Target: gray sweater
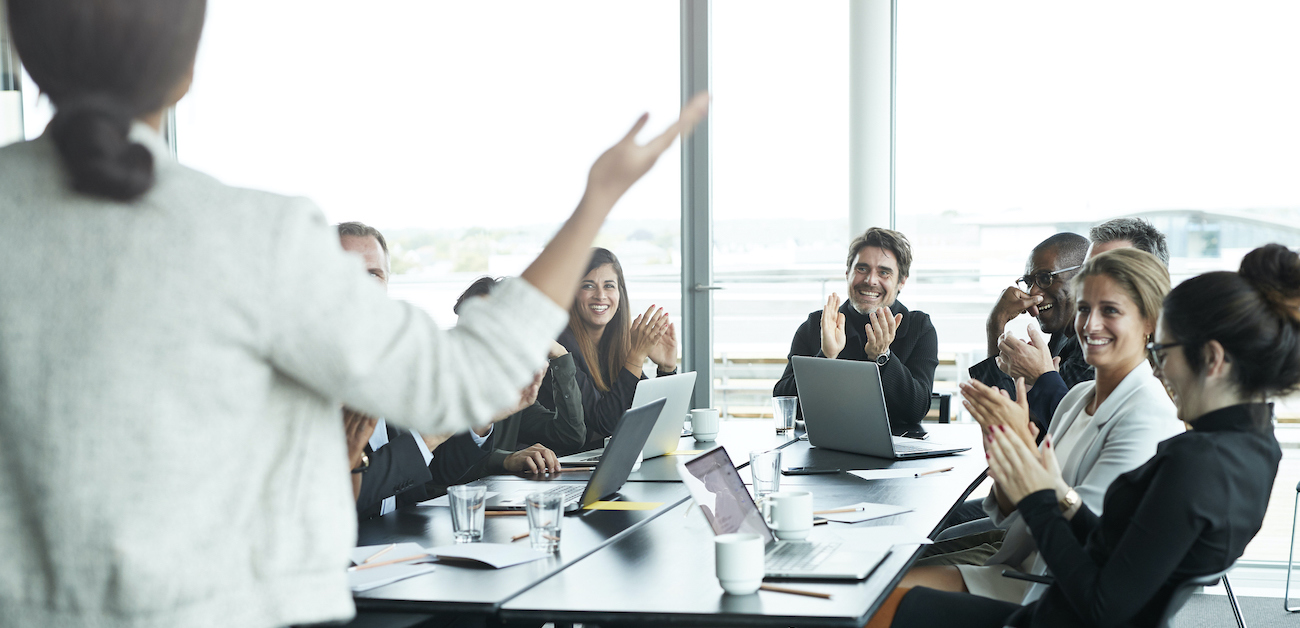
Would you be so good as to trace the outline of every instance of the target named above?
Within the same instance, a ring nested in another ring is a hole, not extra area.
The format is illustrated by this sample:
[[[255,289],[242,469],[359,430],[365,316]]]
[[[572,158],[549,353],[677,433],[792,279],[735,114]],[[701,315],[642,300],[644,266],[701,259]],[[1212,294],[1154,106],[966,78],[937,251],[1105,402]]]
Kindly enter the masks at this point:
[[[72,192],[51,141],[46,137],[0,149],[0,557],[0,626],[280,626],[348,618],[354,611],[344,571],[356,533],[339,404],[431,434],[463,430],[515,404],[569,315],[521,279],[499,286],[490,298],[467,301],[455,329],[443,332],[415,306],[388,299],[355,258],[340,251],[336,233],[310,201],[232,187],[171,161],[157,134],[137,122],[131,134],[155,154],[158,184],[138,201],[122,204]]]

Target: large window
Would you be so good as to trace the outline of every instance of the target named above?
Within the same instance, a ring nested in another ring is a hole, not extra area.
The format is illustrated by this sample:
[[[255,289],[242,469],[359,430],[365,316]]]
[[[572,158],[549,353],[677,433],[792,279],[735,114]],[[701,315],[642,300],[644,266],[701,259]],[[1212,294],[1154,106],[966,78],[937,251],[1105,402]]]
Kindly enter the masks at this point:
[[[477,276],[517,274],[539,251],[580,199],[590,164],[646,110],[652,115],[643,140],[675,118],[679,107],[678,6],[665,2],[452,3],[394,0],[357,4],[348,2],[212,0],[192,91],[177,109],[179,159],[228,183],[311,197],[331,221],[360,220],[383,230],[392,244],[393,296],[417,303],[445,326],[454,323],[451,307],[457,295]],[[597,242],[618,254],[627,272],[633,307],[655,303],[675,308],[679,298],[680,166],[677,146],[618,205]]]

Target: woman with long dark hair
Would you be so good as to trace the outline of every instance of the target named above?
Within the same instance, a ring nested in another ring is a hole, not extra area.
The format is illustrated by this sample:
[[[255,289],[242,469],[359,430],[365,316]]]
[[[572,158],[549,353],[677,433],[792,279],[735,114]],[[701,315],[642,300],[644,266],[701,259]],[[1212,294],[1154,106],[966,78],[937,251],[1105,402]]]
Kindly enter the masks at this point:
[[[638,381],[646,377],[642,371],[647,359],[656,364],[657,376],[676,373],[676,335],[667,315],[654,305],[634,318],[630,314],[630,303],[621,264],[612,252],[603,248],[594,248],[584,276],[580,282],[576,297],[571,305],[568,325],[557,341],[574,355],[587,428],[588,446],[598,446],[603,439],[611,434],[624,412],[631,406]],[[547,394],[539,400],[551,408],[554,402]]]
[[[344,569],[356,538],[340,404],[432,434],[465,430],[515,404],[562,327],[596,232],[619,197],[648,170],[680,131],[691,129],[708,107],[703,96],[684,107],[681,120],[643,147],[633,139],[647,119],[593,163],[583,198],[572,216],[520,278],[463,307],[457,328],[443,332],[424,312],[383,295],[309,201],[231,187],[172,161],[158,131],[162,114],[187,90],[205,14],[204,0],[7,0],[10,31],[28,73],[57,110],[43,137],[0,149],[0,452],[0,623],[21,626],[282,626],[342,620],[354,612]]]
[[[1261,526],[1281,457],[1266,399],[1295,390],[1300,381],[1300,256],[1283,246],[1272,243],[1246,254],[1237,273],[1212,271],[1175,286],[1164,302],[1154,340],[1148,347],[1159,374],[1189,430],[1161,443],[1154,458],[1117,478],[1106,492],[1103,515],[1095,515],[1086,505],[1070,500],[1050,438],[1038,452],[1005,427],[994,427],[987,443],[991,474],[1026,521],[1055,580],[1040,599],[1025,606],[962,593],[943,592],[922,587],[897,590],[868,626],[1151,626],[1159,620],[1176,588],[1190,578],[1220,572],[1234,563]]]

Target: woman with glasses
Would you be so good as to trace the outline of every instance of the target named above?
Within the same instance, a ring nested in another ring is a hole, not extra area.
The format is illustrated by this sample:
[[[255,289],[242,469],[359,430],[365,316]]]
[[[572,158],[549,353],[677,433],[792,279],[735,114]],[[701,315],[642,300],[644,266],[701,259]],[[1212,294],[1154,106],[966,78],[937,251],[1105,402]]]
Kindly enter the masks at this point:
[[[1157,444],[1181,431],[1172,403],[1148,363],[1146,345],[1155,330],[1160,305],[1169,289],[1169,274],[1156,257],[1132,248],[1105,253],[1087,262],[1072,280],[1076,311],[1074,330],[1086,361],[1096,369],[1096,380],[1076,384],[1057,407],[1047,434],[1059,451],[1068,499],[1100,513],[1105,490],[1117,476],[1141,465],[1155,453]],[[904,578],[903,586],[923,586],[952,591],[963,591],[1015,603],[1036,598],[1041,593],[1028,582],[1002,576],[1008,570],[1041,574],[1047,570],[1025,521],[999,481],[984,502],[984,510],[999,529],[944,541]],[[1017,403],[996,390],[973,380],[963,385],[964,405],[980,423],[986,435],[994,426],[1007,426],[1030,447],[1035,446],[1037,429],[1029,419],[1023,379],[1017,381]]]
[[[1161,443],[1155,456],[1136,469],[1118,477],[1106,491],[1103,514],[1069,499],[1068,485],[1063,478],[1064,463],[1050,436],[1040,451],[1028,446],[1009,426],[993,425],[986,443],[992,476],[1027,524],[1054,579],[1040,599],[1025,606],[981,597],[924,588],[895,591],[886,607],[895,612],[879,614],[867,626],[1154,626],[1163,614],[1175,589],[1190,578],[1221,572],[1233,564],[1261,526],[1282,453],[1273,433],[1268,398],[1293,392],[1300,383],[1300,256],[1283,246],[1271,243],[1246,255],[1238,272],[1210,272],[1183,282],[1165,298],[1151,350],[1160,376],[1188,430]]]

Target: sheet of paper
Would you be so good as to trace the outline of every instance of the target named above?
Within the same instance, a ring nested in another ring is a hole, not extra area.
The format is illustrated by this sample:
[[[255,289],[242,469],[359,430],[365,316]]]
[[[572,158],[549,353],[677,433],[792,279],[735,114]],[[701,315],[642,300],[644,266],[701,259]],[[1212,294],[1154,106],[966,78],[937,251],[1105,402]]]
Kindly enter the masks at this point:
[[[670,452],[664,455],[674,456],[689,455],[697,455],[702,453],[706,450],[675,450],[677,451]]]
[[[426,574],[432,572],[436,569],[436,565],[425,563],[410,564],[403,563],[363,570],[348,572],[349,584],[353,592],[363,592],[406,579]]]
[[[624,511],[647,510],[653,510],[663,505],[663,502],[640,502],[618,501],[597,501],[583,508],[586,510],[620,510]]]
[[[425,549],[417,543],[409,542],[407,543],[397,543],[393,548],[374,558],[371,562],[376,563],[427,553]],[[389,543],[384,545],[365,546],[353,548],[351,557],[353,564],[360,565],[368,558],[389,547]]]
[[[843,541],[849,541],[856,545],[865,546],[878,551],[883,551],[895,546],[904,545],[929,545],[933,542],[911,526],[890,525],[884,526],[850,527],[836,527],[827,529],[833,534],[833,537]]]
[[[922,474],[933,471],[938,471],[949,468],[948,466],[924,467],[919,467],[898,469],[849,470],[848,473],[865,480],[901,479],[902,478],[917,478],[918,474]]]
[[[833,521],[847,523],[856,523],[873,519],[891,516],[911,511],[913,509],[893,505],[863,502],[827,509],[832,510],[843,508],[858,508],[854,511],[839,513],[827,513],[815,515]]]
[[[431,506],[438,507],[449,507],[449,498],[446,494],[439,497],[421,502],[418,503],[417,506],[427,507]],[[485,500],[489,500],[498,495],[500,493],[488,491],[485,495]]]
[[[502,568],[546,558],[552,554],[533,549],[527,545],[514,545],[495,543],[465,543],[433,547],[426,550],[432,555],[444,560],[469,560],[496,568]]]

